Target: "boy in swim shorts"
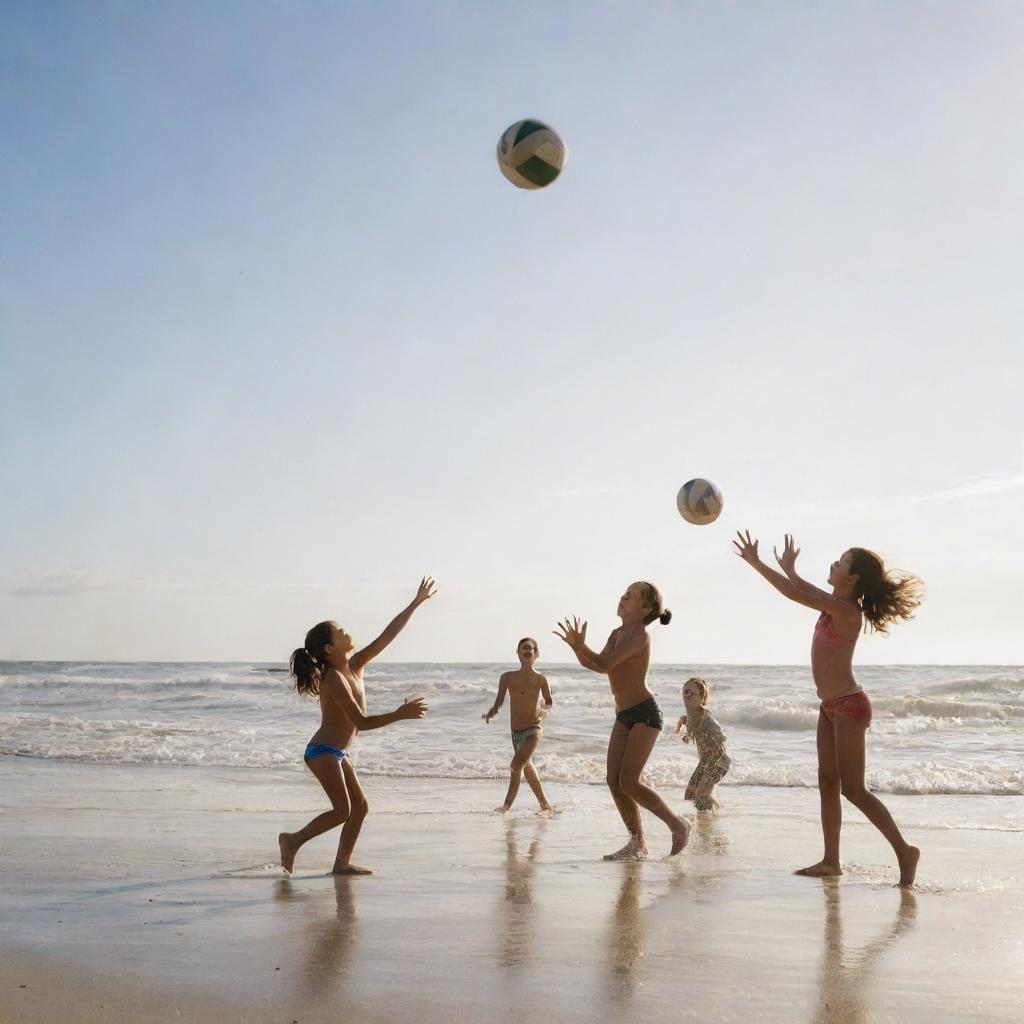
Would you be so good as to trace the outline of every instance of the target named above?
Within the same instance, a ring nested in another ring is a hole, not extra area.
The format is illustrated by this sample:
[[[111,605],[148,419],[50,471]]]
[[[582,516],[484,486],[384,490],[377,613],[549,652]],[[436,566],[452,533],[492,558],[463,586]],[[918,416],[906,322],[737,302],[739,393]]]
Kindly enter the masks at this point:
[[[510,699],[511,738],[514,754],[510,764],[510,781],[504,803],[495,810],[499,813],[505,813],[513,806],[524,774],[543,812],[553,810],[544,793],[532,759],[542,736],[541,720],[552,707],[552,698],[547,679],[532,668],[539,655],[537,641],[530,637],[523,637],[516,646],[521,668],[501,675],[498,692],[492,707],[482,717],[486,724],[499,712],[507,693]]]

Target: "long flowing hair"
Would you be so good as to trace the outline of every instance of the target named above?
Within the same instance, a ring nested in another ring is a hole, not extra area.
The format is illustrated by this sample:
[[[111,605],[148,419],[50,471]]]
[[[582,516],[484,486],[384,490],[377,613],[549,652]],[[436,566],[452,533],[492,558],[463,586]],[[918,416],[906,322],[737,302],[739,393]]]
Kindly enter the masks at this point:
[[[871,550],[862,548],[851,548],[850,573],[858,576],[853,595],[860,606],[866,622],[871,630],[887,636],[890,626],[900,621],[912,619],[924,596],[924,584],[916,575],[896,570],[888,570],[881,557]]]

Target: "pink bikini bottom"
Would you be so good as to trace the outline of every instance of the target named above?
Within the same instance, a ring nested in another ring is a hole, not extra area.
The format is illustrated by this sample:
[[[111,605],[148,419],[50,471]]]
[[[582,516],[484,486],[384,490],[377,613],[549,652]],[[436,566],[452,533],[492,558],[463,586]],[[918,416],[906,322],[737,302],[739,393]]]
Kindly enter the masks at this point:
[[[872,717],[872,708],[870,700],[866,692],[860,691],[832,699],[821,703],[820,710],[830,722],[834,722],[836,716],[848,717],[862,722],[869,728]]]

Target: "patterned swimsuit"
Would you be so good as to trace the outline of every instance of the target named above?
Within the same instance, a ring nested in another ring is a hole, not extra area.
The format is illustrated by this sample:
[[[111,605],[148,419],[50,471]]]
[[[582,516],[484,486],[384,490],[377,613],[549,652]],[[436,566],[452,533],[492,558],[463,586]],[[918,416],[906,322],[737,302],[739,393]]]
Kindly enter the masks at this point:
[[[511,730],[511,735],[514,752],[517,752],[524,742],[531,736],[541,731],[541,723],[539,719],[525,729],[521,730]]]
[[[698,810],[709,810],[713,808],[712,795],[713,789],[724,777],[732,763],[725,751],[725,737],[717,721],[705,709],[697,729],[693,732],[687,724],[687,736],[695,742],[700,758],[687,786],[685,798],[693,800]]]

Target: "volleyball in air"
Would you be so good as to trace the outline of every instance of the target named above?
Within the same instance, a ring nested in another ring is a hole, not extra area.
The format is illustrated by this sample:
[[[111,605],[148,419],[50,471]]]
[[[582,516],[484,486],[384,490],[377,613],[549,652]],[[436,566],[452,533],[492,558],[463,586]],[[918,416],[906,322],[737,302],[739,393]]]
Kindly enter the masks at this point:
[[[681,516],[688,522],[695,525],[706,525],[716,521],[723,507],[722,493],[716,485],[705,479],[697,478],[689,481],[680,488],[677,497],[677,508]]]
[[[554,130],[542,122],[532,119],[524,119],[510,126],[500,137],[497,148],[497,161],[502,174],[517,187],[525,189],[538,189],[546,187],[556,180],[566,163],[567,151],[561,139]]]

